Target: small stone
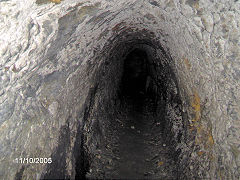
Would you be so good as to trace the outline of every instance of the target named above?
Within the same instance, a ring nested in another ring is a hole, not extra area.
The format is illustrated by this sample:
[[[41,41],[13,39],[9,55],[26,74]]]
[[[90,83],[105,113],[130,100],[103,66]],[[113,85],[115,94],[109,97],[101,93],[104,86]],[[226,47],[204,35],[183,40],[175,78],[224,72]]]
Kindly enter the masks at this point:
[[[144,176],[153,175],[155,173],[152,171],[148,171],[150,172],[146,172],[145,171]]]
[[[200,156],[204,154],[204,151],[201,151],[197,152],[198,156]]]
[[[108,159],[108,164],[112,164],[112,159]]]
[[[135,129],[135,127],[133,126],[131,126],[131,129]]]
[[[166,147],[166,144],[163,144],[163,147]]]
[[[112,167],[108,166],[105,167],[108,169],[112,169]]]
[[[116,156],[117,157],[112,158],[115,159],[120,160],[120,158]]]
[[[159,161],[158,164],[158,166],[161,166],[165,163],[163,161]]]

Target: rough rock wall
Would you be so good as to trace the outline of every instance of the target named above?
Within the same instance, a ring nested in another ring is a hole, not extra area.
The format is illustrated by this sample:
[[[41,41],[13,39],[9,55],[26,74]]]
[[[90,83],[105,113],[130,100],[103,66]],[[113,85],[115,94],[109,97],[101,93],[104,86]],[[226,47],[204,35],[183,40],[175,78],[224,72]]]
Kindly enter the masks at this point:
[[[77,158],[77,151],[80,147],[82,125],[86,108],[89,104],[98,69],[110,57],[115,57],[111,48],[116,48],[124,54],[132,46],[139,44],[147,45],[160,44],[170,58],[170,64],[178,81],[179,89],[183,103],[183,109],[186,113],[189,123],[185,128],[195,134],[192,144],[188,144],[185,136],[175,149],[182,149],[179,157],[183,162],[187,159],[190,163],[187,168],[191,176],[218,179],[238,179],[240,175],[240,133],[239,129],[240,105],[239,83],[240,69],[239,39],[240,35],[240,2],[235,0],[224,1],[196,0],[140,0],[113,1],[105,0],[99,1],[95,0],[87,1],[77,0],[54,1],[40,0],[34,1],[30,0],[20,1],[0,1],[0,79],[0,179],[13,179],[17,177],[30,178],[55,177],[50,170],[55,169],[60,177],[75,177],[75,162]],[[28,164],[16,163],[15,158],[23,158],[32,157],[47,158],[52,157],[53,164]],[[177,125],[173,125],[173,130],[179,130]]]

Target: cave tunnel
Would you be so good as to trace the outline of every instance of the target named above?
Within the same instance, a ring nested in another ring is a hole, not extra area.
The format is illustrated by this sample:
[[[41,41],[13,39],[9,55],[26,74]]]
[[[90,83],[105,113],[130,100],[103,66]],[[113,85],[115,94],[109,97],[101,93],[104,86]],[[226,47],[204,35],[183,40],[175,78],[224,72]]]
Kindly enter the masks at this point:
[[[139,42],[133,34],[131,42],[126,44],[124,41],[115,47],[112,47],[112,55],[109,59],[105,57],[105,61],[99,69],[96,76],[94,90],[89,104],[91,111],[86,119],[85,130],[84,152],[85,156],[81,155],[82,163],[81,167],[75,171],[79,173],[86,172],[80,175],[86,179],[105,178],[113,178],[142,179],[146,178],[169,179],[177,179],[182,170],[179,167],[178,160],[179,152],[172,150],[176,148],[177,141],[180,141],[183,132],[181,130],[177,135],[177,140],[173,137],[174,135],[171,130],[172,126],[172,122],[179,120],[182,116],[181,103],[176,80],[174,73],[171,69],[171,59],[168,59],[164,50],[159,47],[162,53],[158,54],[155,46],[148,43],[144,44],[144,39]],[[169,106],[173,106],[173,111],[178,113],[172,120],[169,114],[173,113],[168,110]],[[125,47],[119,56],[119,46]],[[88,129],[92,129],[91,135],[88,134]],[[86,168],[83,164],[88,165]],[[76,177],[80,176],[78,173]]]
[[[21,179],[169,179],[212,179],[240,179],[240,123],[240,90],[240,48],[239,44],[240,30],[240,1],[235,0],[221,1],[187,0],[122,0],[32,0],[26,1],[0,0],[0,162],[0,179],[6,180]]]

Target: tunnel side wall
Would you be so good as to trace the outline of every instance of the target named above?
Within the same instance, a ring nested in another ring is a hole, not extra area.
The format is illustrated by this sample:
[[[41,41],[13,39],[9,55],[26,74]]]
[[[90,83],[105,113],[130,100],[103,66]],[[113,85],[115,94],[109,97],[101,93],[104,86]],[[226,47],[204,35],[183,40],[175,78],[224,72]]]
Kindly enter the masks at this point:
[[[118,42],[124,41],[137,32],[136,37],[144,36],[151,42],[158,42],[173,62],[169,62],[176,76],[185,116],[188,121],[184,126],[186,131],[176,148],[181,150],[179,157],[188,177],[209,177],[213,179],[239,178],[240,159],[239,128],[240,107],[239,81],[240,57],[239,50],[240,23],[239,19],[240,1],[221,1],[215,2],[199,0],[195,1],[190,0],[156,1],[94,1],[89,2],[81,1],[62,1],[59,5],[45,1],[36,1],[20,2],[12,0],[0,2],[1,26],[0,40],[1,44],[0,49],[1,62],[0,67],[0,179],[29,178],[38,178],[45,175],[54,176],[50,171],[54,171],[54,166],[61,170],[57,173],[62,177],[75,177],[76,150],[81,144],[80,136],[85,112],[90,102],[91,89],[96,85],[95,77],[102,61],[97,54],[109,41],[114,48]],[[54,164],[30,164],[14,162],[15,158],[52,158]],[[108,57],[110,48],[104,51]],[[119,47],[123,52],[125,47]]]

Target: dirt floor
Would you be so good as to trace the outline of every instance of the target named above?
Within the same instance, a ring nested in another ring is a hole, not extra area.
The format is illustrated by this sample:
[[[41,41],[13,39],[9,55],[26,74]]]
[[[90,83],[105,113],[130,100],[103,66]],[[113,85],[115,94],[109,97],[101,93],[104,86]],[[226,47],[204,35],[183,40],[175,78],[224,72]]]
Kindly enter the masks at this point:
[[[127,99],[122,107],[121,112],[111,119],[112,128],[108,130],[106,140],[98,150],[91,162],[89,172],[86,177],[89,179],[101,179],[103,178],[110,179],[177,179],[177,166],[174,160],[173,152],[169,146],[169,142],[165,142],[163,137],[161,125],[161,120],[155,118],[159,118],[154,111],[155,105],[150,99],[136,97],[139,99]]]

